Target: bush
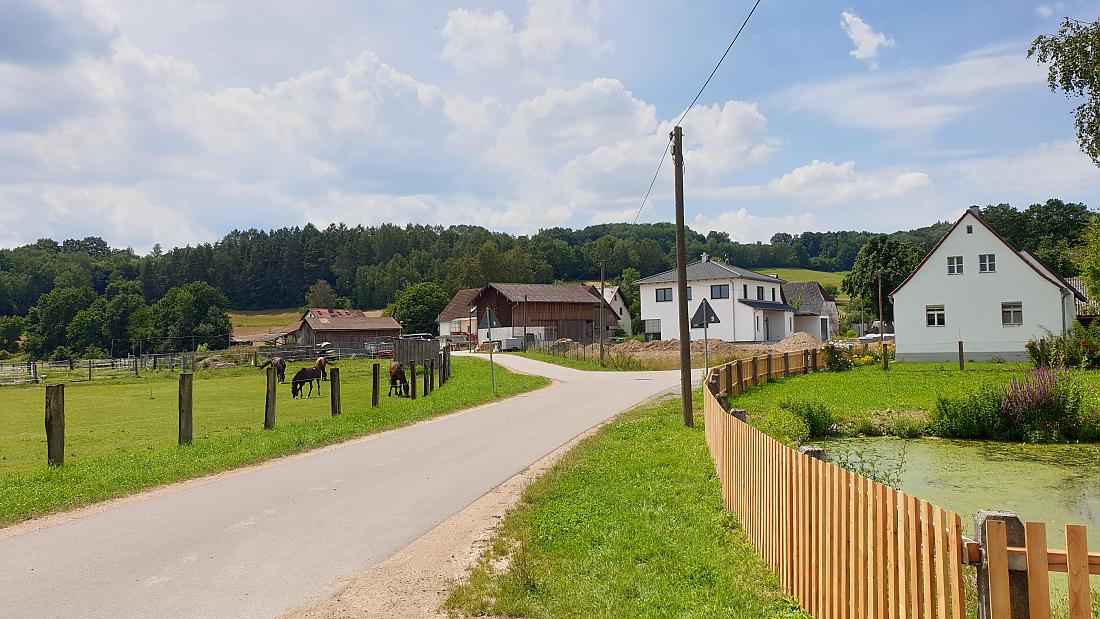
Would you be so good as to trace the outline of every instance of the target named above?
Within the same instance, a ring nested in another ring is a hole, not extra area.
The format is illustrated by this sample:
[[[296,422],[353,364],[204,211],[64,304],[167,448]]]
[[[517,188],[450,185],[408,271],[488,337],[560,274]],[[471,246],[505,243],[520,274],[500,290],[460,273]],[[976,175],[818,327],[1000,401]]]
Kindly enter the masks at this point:
[[[1100,369],[1100,323],[1095,322],[1087,328],[1077,323],[1064,333],[1055,335],[1047,330],[1045,337],[1039,340],[1031,340],[1026,343],[1025,348],[1033,365],[1037,367],[1054,367],[1092,369]]]
[[[1094,409],[1087,409],[1080,412],[1078,423],[1077,439],[1082,442],[1100,442],[1100,410]]]
[[[787,410],[780,409],[769,413],[761,419],[754,416],[751,420],[753,425],[766,434],[790,446],[797,447],[806,441],[810,435],[810,429],[806,421]]]
[[[802,400],[785,400],[779,403],[780,409],[787,411],[803,421],[807,426],[810,436],[825,436],[833,433],[834,419],[832,412],[825,404],[818,401]]]
[[[838,466],[863,477],[895,489],[899,488],[905,463],[905,453],[904,448],[898,459],[893,461],[883,461],[873,456],[869,456],[859,449],[850,451],[842,451],[834,455],[830,455],[829,460]]]
[[[110,359],[110,354],[104,349],[93,345],[86,348],[81,358],[84,359]]]
[[[604,362],[606,367],[617,370],[642,370],[642,366],[641,361],[630,355],[629,354],[611,354],[606,356]]]
[[[932,434],[940,437],[976,439],[981,438],[992,438],[999,427],[999,414],[1003,393],[1000,389],[990,386],[984,386],[976,392],[960,396],[939,395],[929,420],[929,429]]]
[[[887,420],[886,424],[883,430],[885,434],[898,437],[911,439],[920,437],[924,435],[927,429],[927,424],[921,420],[916,418],[896,414]]]
[[[72,359],[79,358],[68,349],[64,346],[58,346],[49,357],[49,361],[66,361]]]
[[[823,347],[822,351],[824,358],[824,362],[826,371],[836,372],[849,370],[853,368],[854,364],[846,349],[829,342]]]

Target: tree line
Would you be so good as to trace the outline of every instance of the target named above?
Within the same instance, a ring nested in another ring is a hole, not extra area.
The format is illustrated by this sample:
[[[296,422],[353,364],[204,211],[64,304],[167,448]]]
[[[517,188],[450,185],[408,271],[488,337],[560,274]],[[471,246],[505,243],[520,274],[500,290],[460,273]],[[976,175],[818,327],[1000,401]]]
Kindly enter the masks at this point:
[[[126,339],[159,339],[159,350],[176,350],[193,335],[216,347],[231,329],[224,310],[301,306],[309,287],[326,282],[324,297],[343,307],[376,308],[390,305],[405,286],[421,282],[436,283],[448,296],[462,288],[479,287],[490,281],[539,283],[598,280],[602,267],[609,280],[618,280],[629,297],[633,280],[671,268],[674,263],[675,231],[672,223],[620,224],[591,225],[582,229],[550,228],[529,236],[516,236],[465,225],[447,227],[415,225],[301,227],[231,232],[219,241],[163,251],[158,245],[147,255],[113,247],[96,237],[58,242],[48,239],[0,252],[0,349],[11,349],[24,332],[26,349],[39,356],[49,355],[60,345],[79,355],[89,348],[108,349]],[[886,235],[858,231],[778,233],[767,243],[739,243],[726,233],[686,231],[689,260],[705,253],[745,268],[796,267],[823,270],[851,270],[861,251],[873,239],[890,239],[890,251],[921,257],[951,225],[941,221],[930,226]],[[1003,203],[982,209],[988,221],[1018,247],[1031,250],[1065,276],[1076,273],[1074,254],[1092,214],[1085,205],[1052,199],[1020,210]],[[188,295],[198,298],[194,308],[180,309]],[[896,261],[895,270],[904,268],[908,261]]]

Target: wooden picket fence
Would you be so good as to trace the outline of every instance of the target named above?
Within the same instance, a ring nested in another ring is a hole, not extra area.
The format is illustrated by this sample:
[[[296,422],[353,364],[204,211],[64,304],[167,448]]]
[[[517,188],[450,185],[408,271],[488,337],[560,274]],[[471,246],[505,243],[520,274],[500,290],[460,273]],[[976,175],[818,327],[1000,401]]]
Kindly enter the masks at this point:
[[[1087,554],[1084,527],[1067,527],[1068,551],[1047,551],[1044,525],[1028,523],[1027,548],[1007,547],[1003,522],[990,520],[984,557],[978,543],[964,537],[960,515],[790,448],[745,423],[739,411],[729,413],[725,400],[769,378],[824,369],[816,350],[737,361],[711,369],[703,388],[706,439],[716,467],[726,508],[735,514],[757,553],[779,577],[783,590],[800,602],[801,608],[815,617],[842,618],[962,619],[966,614],[964,567],[987,561],[990,617],[1014,617],[1009,599],[1009,570],[1027,570],[1031,617],[1049,617],[1048,570],[1070,573],[1070,619],[1091,619],[1089,573],[1100,574],[1100,554]]]

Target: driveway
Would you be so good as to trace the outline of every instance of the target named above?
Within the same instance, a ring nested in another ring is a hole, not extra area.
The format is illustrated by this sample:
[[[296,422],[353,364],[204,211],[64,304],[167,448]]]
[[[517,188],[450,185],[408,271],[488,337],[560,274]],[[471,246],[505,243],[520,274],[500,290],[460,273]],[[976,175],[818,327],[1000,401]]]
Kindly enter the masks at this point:
[[[57,524],[0,530],[0,607],[3,615],[20,617],[155,616],[268,617],[331,593],[340,579],[364,570],[386,558],[579,433],[678,384],[678,372],[583,372],[508,355],[497,355],[499,364],[556,380],[546,389],[387,433],[371,436],[232,474],[218,476],[115,504]]]

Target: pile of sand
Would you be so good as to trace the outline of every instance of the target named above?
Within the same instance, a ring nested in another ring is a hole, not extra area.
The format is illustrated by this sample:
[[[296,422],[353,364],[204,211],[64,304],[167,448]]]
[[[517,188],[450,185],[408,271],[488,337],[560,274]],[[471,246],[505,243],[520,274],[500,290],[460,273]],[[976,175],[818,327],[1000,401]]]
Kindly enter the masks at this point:
[[[582,346],[570,338],[562,338],[557,340],[556,340],[549,345],[550,352],[557,354],[562,354],[576,350]]]
[[[770,347],[771,352],[795,352],[803,350],[820,348],[823,344],[823,342],[810,334],[802,332],[797,332]]]
[[[236,367],[234,363],[227,361],[217,354],[203,359],[196,364],[199,369],[226,369]]]

